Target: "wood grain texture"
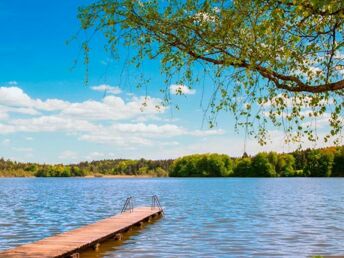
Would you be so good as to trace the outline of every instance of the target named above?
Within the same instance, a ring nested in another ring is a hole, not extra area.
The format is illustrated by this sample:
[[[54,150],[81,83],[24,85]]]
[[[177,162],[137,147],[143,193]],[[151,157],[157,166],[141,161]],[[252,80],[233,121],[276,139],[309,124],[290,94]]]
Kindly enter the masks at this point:
[[[128,211],[99,221],[93,224],[87,225],[80,228],[76,229],[43,239],[36,242],[27,244],[11,249],[0,252],[0,257],[19,258],[25,257],[30,258],[37,258],[68,257],[73,254],[95,245],[113,237],[117,234],[125,231],[136,224],[149,218],[157,214],[161,214],[162,210],[158,208],[144,207],[139,207],[130,212]]]

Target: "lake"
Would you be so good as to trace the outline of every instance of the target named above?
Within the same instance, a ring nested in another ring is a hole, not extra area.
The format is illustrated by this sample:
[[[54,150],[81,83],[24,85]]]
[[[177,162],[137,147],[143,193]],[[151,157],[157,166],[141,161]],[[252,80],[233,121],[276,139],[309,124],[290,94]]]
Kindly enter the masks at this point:
[[[202,179],[198,178],[188,179],[167,178],[157,179],[60,178],[42,178],[14,179],[0,179],[0,249],[5,249],[30,242],[87,224],[120,212],[126,197],[135,196],[136,205],[150,205],[150,195],[157,194],[160,198],[161,203],[165,210],[165,216],[139,230],[133,231],[119,244],[111,242],[102,245],[99,253],[90,252],[84,253],[81,257],[243,257],[251,256],[260,257],[282,256],[289,257],[303,257],[311,255],[344,255],[344,179],[326,178],[294,178],[248,179],[236,178]]]

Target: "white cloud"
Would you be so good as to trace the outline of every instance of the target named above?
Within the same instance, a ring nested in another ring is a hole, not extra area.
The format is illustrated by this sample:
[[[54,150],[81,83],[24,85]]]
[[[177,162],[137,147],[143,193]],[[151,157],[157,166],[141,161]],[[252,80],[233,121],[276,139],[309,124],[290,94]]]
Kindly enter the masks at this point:
[[[98,101],[90,100],[83,102],[77,103],[73,103],[63,110],[61,114],[65,116],[74,117],[93,120],[118,120],[129,119],[137,117],[141,117],[150,116],[162,112],[167,108],[163,107],[160,107],[161,100],[159,99],[147,97],[132,97],[130,101],[126,102],[120,97],[116,96],[106,96],[102,101]]]
[[[118,96],[110,95],[98,101],[92,100],[70,102],[60,99],[34,99],[18,87],[0,87],[0,117],[6,117],[6,119],[0,119],[0,135],[6,136],[18,132],[29,133],[30,137],[24,134],[19,139],[31,141],[33,136],[36,140],[36,133],[47,132],[61,132],[85,143],[79,143],[83,145],[88,142],[97,143],[96,149],[67,150],[63,152],[52,154],[61,162],[75,162],[79,160],[89,160],[126,157],[164,158],[170,158],[200,152],[215,152],[226,153],[233,156],[242,156],[244,142],[242,137],[223,136],[226,132],[220,129],[213,130],[200,130],[187,128],[181,125],[174,119],[166,119],[166,108],[161,108],[157,110],[156,106],[160,104],[160,99],[131,96],[127,100]],[[271,142],[266,146],[260,147],[255,139],[249,139],[247,145],[250,155],[263,150],[290,151],[294,149],[295,145],[285,145],[283,132],[271,131]],[[32,149],[22,146],[16,149],[19,157],[27,157],[33,153]],[[318,125],[326,126],[327,116],[317,121]],[[304,142],[303,146],[314,147],[314,143]],[[325,146],[319,139],[319,146]],[[291,101],[285,100],[289,106]],[[34,147],[35,153],[39,149]],[[269,106],[274,102],[265,104]]]
[[[9,116],[7,111],[6,110],[2,110],[0,105],[0,120],[3,120],[8,119]]]
[[[29,96],[20,88],[15,86],[10,87],[0,87],[0,108],[7,107],[8,111],[17,112],[15,113],[31,114],[34,112],[39,112],[36,110],[49,111],[56,111],[64,109],[71,104],[63,100],[53,99],[48,99],[45,101],[38,99],[33,99]]]
[[[17,87],[0,87],[0,105],[15,107],[30,106],[32,105],[32,101],[30,97],[28,95],[23,92],[23,90]]]
[[[223,153],[233,157],[239,157],[243,155],[244,151],[244,135],[230,136],[226,135],[226,137],[207,138],[205,141],[196,141],[186,145],[176,146],[171,145],[167,148],[164,146],[157,146],[157,148],[149,153],[149,158],[161,159],[170,158],[176,158],[181,156],[199,153]],[[276,151],[281,153],[284,152],[290,152],[295,150],[299,147],[299,143],[292,143],[286,144],[285,141],[286,134],[282,131],[275,130],[270,132],[270,140],[268,140],[268,144],[263,146],[259,145],[256,139],[252,138],[248,138],[246,149],[249,155],[254,155],[260,152]],[[311,142],[306,139],[302,139],[302,149],[311,148],[319,148],[329,146],[333,146],[333,142],[326,143],[321,139],[326,135],[322,134],[319,134],[319,140],[317,143]]]
[[[189,132],[190,135],[197,136],[202,136],[200,137],[215,135],[222,135],[226,132],[224,130],[220,129],[214,129],[210,130],[197,130]]]
[[[117,156],[113,153],[106,153],[100,152],[94,151],[96,152],[92,152],[85,156],[86,160],[93,160],[110,159],[115,159],[116,157]]]
[[[3,145],[7,145],[10,144],[11,140],[6,138],[6,140],[5,138],[2,142]]]
[[[96,125],[84,120],[77,120],[60,116],[42,116],[38,117],[21,119],[14,119],[10,120],[7,124],[0,125],[0,127],[3,131],[3,133],[10,132],[8,133],[21,132],[53,132],[57,131],[74,132],[90,131],[100,129]]]
[[[0,87],[0,114],[4,119],[0,123],[0,134],[7,134],[19,132],[28,133],[51,132],[62,132],[70,135],[74,135],[78,140],[120,146],[130,148],[140,145],[149,145],[160,144],[159,138],[178,137],[182,136],[191,137],[204,137],[214,135],[220,135],[224,133],[222,130],[190,130],[176,124],[175,121],[167,120],[162,117],[167,108],[161,105],[161,100],[157,98],[138,96],[131,96],[128,101],[118,96],[110,95],[106,96],[100,101],[92,100],[88,100],[81,102],[70,102],[59,99],[48,99],[44,100],[32,98],[18,87]],[[21,116],[12,116],[12,114],[21,114]]]
[[[161,125],[151,124],[138,123],[134,124],[113,124],[110,129],[111,131],[115,131],[125,133],[133,133],[148,134],[166,136],[172,136],[179,135],[183,134],[185,130],[180,127],[176,125],[168,124]]]
[[[120,135],[110,134],[105,131],[102,131],[94,133],[86,134],[80,136],[79,140],[97,143],[109,145],[114,145],[123,147],[127,147],[143,145],[151,145],[154,143],[149,139],[147,139],[133,135],[130,135],[130,137],[124,135]]]
[[[163,112],[166,108],[160,105],[161,101],[160,99],[148,97],[140,97],[132,96],[130,100],[126,103],[122,98],[115,96],[107,96],[101,101],[89,100],[82,102],[76,102],[72,103],[58,99],[46,99],[48,100],[33,99],[26,94],[23,90],[17,87],[0,87],[0,118],[4,119],[8,117],[8,112],[32,115],[38,115],[42,112],[50,112],[55,111],[60,112],[61,115],[70,117],[97,120],[114,120],[127,119],[137,117],[142,117],[149,116]]]
[[[55,99],[48,99],[45,101],[39,100],[41,99],[35,99],[37,100],[33,100],[33,107],[40,110],[45,111],[58,111],[63,110],[67,108],[72,104],[63,100]]]
[[[120,88],[116,86],[111,86],[106,84],[102,84],[100,85],[91,87],[91,89],[97,91],[101,91],[112,94],[116,95],[121,93],[122,92]]]
[[[78,158],[78,153],[75,152],[70,150],[65,150],[67,151],[63,151],[58,157],[60,160],[67,161],[77,160]]]
[[[105,127],[103,126],[101,129],[89,131],[81,135],[79,139],[84,141],[121,146],[126,147],[141,145],[145,145],[145,146],[157,144],[161,145],[161,141],[156,141],[159,139],[163,139],[177,137],[185,136],[192,137],[202,137],[225,134],[223,130],[188,130],[180,126],[169,124],[158,125],[154,124],[134,123],[118,123]],[[176,145],[176,141],[174,141],[174,145]]]
[[[201,137],[215,135],[221,135],[225,132],[221,129],[213,130],[188,130],[182,127],[172,124],[165,124],[159,125],[155,124],[135,123],[110,123],[109,125],[95,124],[86,120],[78,120],[61,116],[42,116],[23,119],[12,119],[6,124],[0,124],[0,133],[29,132],[56,132],[60,131],[69,133],[80,134],[79,139],[98,143],[117,144],[123,146],[127,146],[131,144],[136,144],[147,145],[152,144],[151,139],[181,136],[190,136]]]
[[[34,150],[33,149],[29,147],[13,147],[12,150],[19,152],[30,153]]]
[[[193,95],[197,92],[196,91],[195,89],[191,89],[188,87],[184,85],[183,85],[174,84],[170,86],[170,93],[174,95]]]
[[[0,134],[4,134],[13,133],[15,132],[14,128],[11,127],[13,126],[10,126],[7,124],[0,123]]]

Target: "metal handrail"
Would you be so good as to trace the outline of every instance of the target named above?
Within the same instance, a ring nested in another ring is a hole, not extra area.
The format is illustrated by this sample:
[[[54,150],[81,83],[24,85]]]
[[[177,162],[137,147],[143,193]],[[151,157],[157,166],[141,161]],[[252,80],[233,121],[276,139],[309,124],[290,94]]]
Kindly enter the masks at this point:
[[[163,210],[160,203],[159,199],[157,195],[153,195],[152,198],[152,203],[151,207],[152,209],[157,208],[159,208],[163,213]]]
[[[125,211],[129,210],[130,213],[133,212],[134,207],[133,202],[133,196],[132,198],[131,196],[127,198],[125,203],[122,209],[121,213],[125,212]]]
[[[121,211],[121,213],[128,211],[131,213],[134,209],[134,198],[131,196],[126,199],[126,200]],[[163,213],[164,213],[158,197],[157,195],[154,195],[150,197],[152,198],[151,209],[153,209],[157,208]]]

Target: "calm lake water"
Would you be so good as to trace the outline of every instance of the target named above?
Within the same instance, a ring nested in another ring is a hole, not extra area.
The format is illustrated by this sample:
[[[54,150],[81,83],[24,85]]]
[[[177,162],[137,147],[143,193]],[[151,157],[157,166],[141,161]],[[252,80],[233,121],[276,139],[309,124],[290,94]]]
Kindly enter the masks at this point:
[[[136,205],[145,204],[150,205],[150,195],[157,194],[165,210],[165,217],[145,226],[142,230],[134,231],[119,244],[111,242],[102,245],[99,253],[91,252],[84,253],[82,257],[243,257],[251,256],[262,257],[280,256],[291,257],[303,257],[316,254],[331,255],[344,255],[344,179],[321,179],[313,178],[275,179],[101,179],[61,178],[33,179],[0,179],[0,249],[5,249],[46,237],[87,224],[120,212],[123,204],[127,196],[136,196]]]

